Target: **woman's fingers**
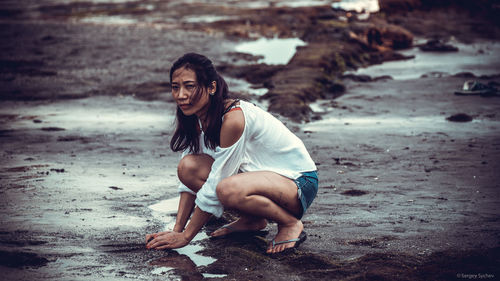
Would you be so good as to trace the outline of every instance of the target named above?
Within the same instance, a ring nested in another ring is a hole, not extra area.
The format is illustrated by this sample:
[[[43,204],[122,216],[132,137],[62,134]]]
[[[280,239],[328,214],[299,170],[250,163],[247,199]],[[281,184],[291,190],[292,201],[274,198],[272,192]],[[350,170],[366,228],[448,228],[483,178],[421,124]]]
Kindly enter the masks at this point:
[[[164,232],[152,234],[152,239],[147,243],[146,247],[149,249],[154,249],[159,246],[162,245],[169,244],[167,235],[171,233],[171,231],[166,231]]]
[[[146,234],[146,243],[150,242],[150,241],[156,237],[154,235],[156,234]]]
[[[169,248],[169,246],[168,245],[164,245],[164,246],[157,247],[156,250],[163,250]]]
[[[169,231],[168,232],[164,232],[158,235],[148,243],[147,242],[146,248],[151,249],[155,249],[160,250],[169,248],[170,249],[179,248],[184,246],[188,244],[189,242],[190,241],[186,240],[182,233],[181,233]]]
[[[168,245],[168,241],[162,240],[161,241],[156,239],[156,238],[150,242],[147,247],[147,248],[151,249],[155,249],[159,246],[164,245]]]
[[[168,234],[174,231],[166,231],[162,232],[149,234],[146,234],[146,244],[148,244],[154,239],[160,236]]]

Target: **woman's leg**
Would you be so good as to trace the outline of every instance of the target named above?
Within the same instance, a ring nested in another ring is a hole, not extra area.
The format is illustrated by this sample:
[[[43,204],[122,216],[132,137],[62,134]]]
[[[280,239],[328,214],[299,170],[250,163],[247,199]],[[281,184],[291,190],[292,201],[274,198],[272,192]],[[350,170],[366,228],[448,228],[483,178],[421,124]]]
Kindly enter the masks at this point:
[[[213,158],[206,154],[197,154],[195,155],[188,155],[181,159],[178,166],[178,177],[182,183],[194,192],[197,192],[205,182],[210,172],[213,161]],[[178,232],[182,232],[194,208],[196,196],[189,193],[185,192],[181,194],[178,209],[174,231]]]
[[[302,222],[294,216],[301,213],[301,204],[298,198],[297,187],[294,181],[273,172],[264,171],[256,172],[241,173],[227,178],[221,181],[217,187],[217,194],[221,202],[226,208],[230,208],[255,217],[272,219],[278,223],[278,232],[275,238],[276,242],[297,238],[303,230]],[[295,242],[285,243],[274,247],[270,246],[267,252],[272,253],[280,252],[287,248],[293,247]]]
[[[212,232],[211,235],[213,237],[218,237],[227,235],[234,232],[257,231],[264,229],[267,225],[267,220],[261,217],[257,217],[253,215],[244,213],[240,211],[238,211],[240,217],[235,221]]]
[[[214,159],[206,154],[198,154],[196,155],[188,155],[181,159],[178,166],[178,176],[181,182],[194,192],[198,192],[208,177]],[[186,193],[182,193],[180,199],[174,231],[183,230],[192,212],[195,202],[196,196]],[[262,218],[258,218],[240,213],[241,218],[231,224],[231,228],[238,231],[257,230],[265,228],[267,224],[266,220]],[[221,236],[233,231],[227,228],[223,228],[212,233],[212,236]]]

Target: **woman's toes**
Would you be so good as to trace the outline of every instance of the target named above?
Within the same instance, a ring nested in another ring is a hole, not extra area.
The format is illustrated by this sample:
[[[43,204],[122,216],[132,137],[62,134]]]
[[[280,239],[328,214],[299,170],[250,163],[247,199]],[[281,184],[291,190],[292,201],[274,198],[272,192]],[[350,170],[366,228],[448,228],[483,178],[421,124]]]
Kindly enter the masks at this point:
[[[211,236],[214,237],[222,236],[226,234],[226,228],[220,228],[211,233]]]

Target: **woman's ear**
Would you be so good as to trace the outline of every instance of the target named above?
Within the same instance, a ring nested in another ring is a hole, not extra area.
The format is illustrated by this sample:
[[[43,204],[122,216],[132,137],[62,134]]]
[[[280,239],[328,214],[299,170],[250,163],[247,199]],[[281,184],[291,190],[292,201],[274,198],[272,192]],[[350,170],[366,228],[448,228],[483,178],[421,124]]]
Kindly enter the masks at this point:
[[[217,89],[216,81],[212,81],[210,85],[209,90],[210,95],[214,95]]]

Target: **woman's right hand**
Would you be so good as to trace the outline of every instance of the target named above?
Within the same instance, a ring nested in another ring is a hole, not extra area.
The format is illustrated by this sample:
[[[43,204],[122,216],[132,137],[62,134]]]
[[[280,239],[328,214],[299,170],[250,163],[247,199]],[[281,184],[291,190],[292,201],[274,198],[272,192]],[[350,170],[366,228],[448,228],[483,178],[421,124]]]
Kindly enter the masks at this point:
[[[186,238],[185,234],[181,232],[169,231],[151,234],[146,235],[146,249],[154,249],[159,250],[180,248],[185,246],[192,240]]]
[[[147,244],[152,240],[156,238],[158,236],[172,232],[176,232],[174,231],[166,231],[162,232],[154,233],[150,234],[146,234],[146,244]]]
[[[151,234],[146,234],[146,244],[150,242],[149,241],[155,238],[158,234],[159,233],[155,233]]]

